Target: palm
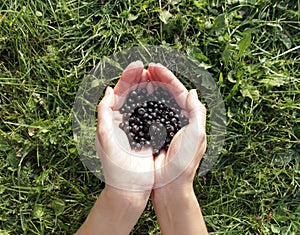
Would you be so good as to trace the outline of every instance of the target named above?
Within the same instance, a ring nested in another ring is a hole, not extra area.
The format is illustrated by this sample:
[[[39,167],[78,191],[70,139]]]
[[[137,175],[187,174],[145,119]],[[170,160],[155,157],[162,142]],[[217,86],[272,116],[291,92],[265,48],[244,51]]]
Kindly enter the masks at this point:
[[[151,190],[154,182],[154,164],[152,155],[150,149],[146,150],[136,151],[131,149],[125,132],[120,129],[119,125],[122,121],[122,116],[118,110],[121,107],[128,92],[132,87],[141,82],[141,79],[144,79],[143,74],[144,69],[142,63],[136,65],[130,64],[124,71],[120,79],[114,89],[113,101],[110,106],[109,112],[101,112],[101,102],[100,105],[100,116],[99,120],[97,140],[96,142],[97,152],[99,153],[101,162],[103,166],[106,183],[118,188],[129,190]],[[102,109],[106,109],[105,105],[102,104]]]

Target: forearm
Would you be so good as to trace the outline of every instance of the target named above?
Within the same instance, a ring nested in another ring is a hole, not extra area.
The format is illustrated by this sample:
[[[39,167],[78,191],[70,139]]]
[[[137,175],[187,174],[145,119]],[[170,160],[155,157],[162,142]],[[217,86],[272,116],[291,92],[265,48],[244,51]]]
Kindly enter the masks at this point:
[[[94,234],[119,235],[129,234],[131,230],[136,223],[143,211],[147,203],[150,192],[128,192],[120,190],[107,186],[101,193],[85,222],[77,232],[76,235],[90,235]]]
[[[185,189],[175,191],[171,189],[165,189],[166,186],[161,188],[153,190],[153,198],[154,206],[161,229],[163,235],[167,235],[171,234],[174,235],[178,234],[179,235],[183,234],[188,235],[204,235],[208,234],[204,219],[202,215],[201,210],[196,197],[193,190],[192,186],[188,187]]]

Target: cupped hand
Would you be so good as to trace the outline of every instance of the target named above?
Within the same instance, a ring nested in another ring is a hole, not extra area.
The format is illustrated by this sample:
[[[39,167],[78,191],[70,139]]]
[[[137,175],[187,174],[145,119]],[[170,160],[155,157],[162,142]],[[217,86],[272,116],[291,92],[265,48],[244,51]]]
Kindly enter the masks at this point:
[[[160,187],[170,183],[181,185],[191,184],[197,168],[206,148],[206,136],[205,132],[206,114],[206,110],[203,104],[199,101],[195,89],[189,92],[170,70],[160,64],[150,63],[147,71],[145,70],[142,62],[138,61],[130,64],[124,71],[120,79],[113,90],[109,87],[98,107],[98,120],[96,147],[103,167],[105,179],[107,184],[123,189],[132,190],[149,190]],[[150,93],[160,86],[168,90],[170,94],[174,97],[184,113],[189,117],[189,124],[181,129],[174,137],[167,152],[163,150],[158,156],[153,158],[151,149],[136,151],[131,149],[126,135],[118,126],[122,120],[122,116],[118,110],[123,104],[127,95],[130,91],[139,87],[146,87],[149,93]]]
[[[152,189],[154,182],[154,165],[152,153],[150,149],[137,151],[131,149],[126,134],[118,127],[122,120],[122,116],[118,110],[123,104],[126,96],[131,89],[137,86],[142,82],[147,79],[147,72],[144,68],[142,62],[138,61],[130,64],[123,72],[119,80],[114,89],[108,87],[103,98],[98,106],[98,120],[96,140],[96,148],[103,168],[105,181],[109,185],[123,190],[136,191],[144,191]]]
[[[197,169],[206,148],[206,134],[205,130],[206,122],[206,107],[199,101],[196,90],[187,91],[183,84],[179,81],[173,73],[165,67],[159,64],[150,64],[148,70],[148,77],[153,84],[157,82],[166,88],[176,100],[182,110],[189,117],[189,124],[181,129],[174,137],[171,142],[168,151],[163,151],[154,159],[155,177],[154,189],[170,184],[183,188],[186,185],[191,185]]]

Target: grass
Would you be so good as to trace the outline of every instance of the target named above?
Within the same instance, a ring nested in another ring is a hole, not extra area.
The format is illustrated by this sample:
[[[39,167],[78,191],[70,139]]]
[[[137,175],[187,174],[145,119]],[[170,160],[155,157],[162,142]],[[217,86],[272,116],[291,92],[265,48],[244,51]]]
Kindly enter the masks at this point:
[[[80,160],[72,135],[72,118],[71,111],[77,90],[83,78],[103,56],[108,56],[123,49],[145,44],[160,45],[184,51],[208,69],[213,75],[225,100],[228,120],[226,142],[218,163],[206,176],[195,178],[195,190],[211,234],[300,234],[300,198],[300,48],[300,1],[249,0],[173,1],[117,1],[65,0],[47,1],[3,0],[0,4],[0,234],[72,234],[79,228],[104,185],[84,167]],[[161,234],[150,202],[131,234]]]

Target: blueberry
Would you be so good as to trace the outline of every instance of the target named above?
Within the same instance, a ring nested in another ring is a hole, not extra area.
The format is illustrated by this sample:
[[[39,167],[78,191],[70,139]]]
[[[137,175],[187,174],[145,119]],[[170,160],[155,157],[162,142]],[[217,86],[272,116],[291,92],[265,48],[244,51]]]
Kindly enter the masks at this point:
[[[145,146],[148,147],[152,146],[151,145],[151,142],[148,140],[145,141]]]
[[[130,145],[132,149],[140,150],[144,147],[152,147],[153,155],[157,156],[160,152],[163,149],[167,150],[172,139],[177,132],[183,126],[188,124],[188,120],[184,115],[180,114],[181,111],[175,99],[171,97],[167,91],[160,87],[155,90],[153,94],[148,94],[146,89],[144,88],[131,91],[124,105],[119,110],[122,115],[123,113],[123,121],[119,126],[126,134],[129,140]]]
[[[129,97],[134,98],[132,99],[136,98],[137,94],[138,93],[134,90],[130,93]]]
[[[158,87],[156,91],[156,92],[161,93],[165,90],[161,87]]]
[[[130,113],[124,113],[123,116],[124,120],[128,120],[130,117]]]
[[[174,131],[174,127],[172,125],[168,124],[167,126],[166,124],[166,128],[167,132],[173,132]]]
[[[150,101],[147,103],[149,108],[153,107],[154,106],[154,102],[152,101]]]
[[[127,133],[129,133],[131,129],[130,126],[126,125],[124,129],[123,130]]]
[[[155,148],[153,150],[153,155],[155,156],[159,155],[160,151],[159,149]]]
[[[139,150],[142,148],[142,145],[139,143],[136,144],[136,149]]]
[[[130,144],[132,148],[136,147],[137,143],[134,141],[133,140]]]
[[[156,125],[152,124],[154,125],[151,125],[149,129],[149,133],[155,135],[156,134],[158,130]]]
[[[135,125],[132,127],[132,132],[135,133],[137,133],[139,130],[139,126]]]
[[[140,137],[144,137],[145,135],[143,131],[141,131],[138,133]]]
[[[180,113],[180,109],[176,108],[173,107],[172,109],[175,113],[179,114],[177,113]]]
[[[137,105],[136,103],[132,103],[130,106],[131,110],[135,109]]]
[[[187,120],[186,118],[182,120],[182,126],[184,126],[188,124],[189,123],[188,118]]]
[[[141,105],[141,107],[145,108],[149,107],[148,106],[147,102],[143,102]]]
[[[130,132],[129,135],[130,138],[133,139],[135,135],[134,133]]]
[[[169,143],[165,145],[165,148],[167,151],[170,145]]]
[[[127,100],[128,105],[129,104],[130,104],[134,103],[134,99],[130,98]]]
[[[120,123],[119,126],[121,129],[124,129],[125,125],[125,123]]]
[[[146,119],[150,116],[149,115],[148,113],[144,113],[143,118]]]
[[[154,110],[154,112],[151,112],[151,116],[154,118],[156,118],[157,114],[157,110]]]
[[[164,127],[165,126],[161,123],[158,123],[157,125],[157,129],[158,127],[160,131],[162,131]]]
[[[171,123],[176,124],[177,124],[177,119],[176,118],[172,118],[171,121]]]
[[[138,113],[141,117],[142,116],[145,114],[145,109],[141,107],[141,108],[138,109]]]
[[[120,111],[121,114],[125,113],[126,110],[124,106],[122,107],[121,107],[119,111]]]
[[[177,126],[180,130],[182,126],[182,125],[181,121],[179,121],[177,122]]]
[[[125,112],[130,112],[131,111],[131,107],[129,105],[125,104],[124,106],[125,110]]]

